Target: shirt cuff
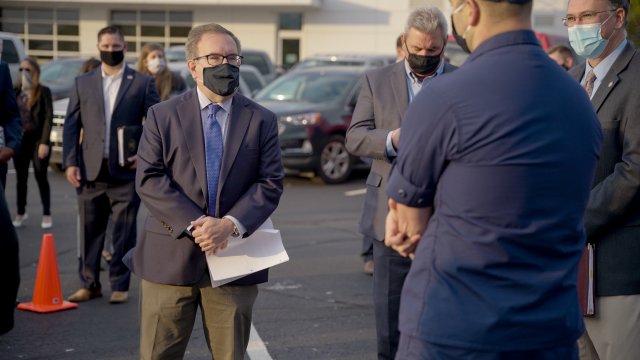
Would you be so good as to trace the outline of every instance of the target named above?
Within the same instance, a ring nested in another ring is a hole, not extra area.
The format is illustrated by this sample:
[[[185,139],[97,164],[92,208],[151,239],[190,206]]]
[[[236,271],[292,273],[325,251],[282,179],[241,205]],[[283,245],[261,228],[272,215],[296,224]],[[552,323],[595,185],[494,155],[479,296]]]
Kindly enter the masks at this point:
[[[388,133],[386,140],[386,154],[387,158],[393,158],[397,156],[397,153],[393,146],[392,141],[392,131]]]
[[[432,206],[435,193],[435,189],[430,189],[426,187],[422,187],[416,186],[402,176],[402,175],[395,166],[392,170],[385,190],[387,195],[399,203],[412,207],[419,208],[424,208]]]
[[[226,218],[232,221],[238,229],[241,238],[246,232],[246,228],[234,217],[230,215],[226,215],[222,217],[225,218]]]

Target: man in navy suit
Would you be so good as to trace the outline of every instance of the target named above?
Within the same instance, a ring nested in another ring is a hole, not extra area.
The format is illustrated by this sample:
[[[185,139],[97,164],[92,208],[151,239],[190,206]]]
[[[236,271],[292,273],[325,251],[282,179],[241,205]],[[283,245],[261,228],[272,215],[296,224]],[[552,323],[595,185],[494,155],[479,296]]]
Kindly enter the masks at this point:
[[[71,94],[64,126],[63,157],[66,167],[65,174],[68,181],[77,189],[80,218],[80,245],[79,274],[83,287],[69,297],[69,301],[80,302],[103,296],[99,276],[101,255],[109,216],[114,225],[112,234],[114,249],[113,257],[109,265],[109,277],[112,291],[110,303],[127,302],[130,279],[130,271],[122,262],[123,255],[136,244],[136,218],[140,202],[135,190],[134,182],[136,162],[135,156],[128,158],[124,166],[119,162],[117,129],[124,126],[131,127],[140,126],[148,109],[159,101],[153,79],[131,69],[124,62],[126,43],[118,27],[108,26],[99,31],[97,44],[102,63],[100,67],[89,73],[77,77]]]
[[[362,82],[362,87],[346,138],[347,150],[355,155],[374,159],[366,182],[367,188],[364,208],[360,224],[360,231],[366,236],[373,238],[373,257],[374,267],[373,280],[378,356],[380,360],[395,358],[400,335],[398,328],[398,318],[401,291],[412,261],[404,258],[384,245],[384,226],[388,208],[386,195],[383,190],[387,182],[392,163],[396,156],[402,116],[414,98],[434,80],[457,69],[444,61],[444,51],[447,41],[447,20],[437,7],[425,6],[414,8],[408,17],[405,29],[400,39],[404,54],[403,61],[366,73]]]
[[[273,113],[238,93],[241,46],[235,35],[217,23],[194,27],[189,34],[186,49],[189,69],[197,84],[196,89],[157,105],[149,110],[138,153],[136,188],[149,213],[143,234],[135,247],[127,256],[127,263],[135,274],[141,277],[141,359],[183,358],[199,306],[201,310],[207,343],[215,359],[244,359],[251,326],[252,308],[258,292],[257,284],[267,281],[267,269],[219,287],[212,287],[205,254],[219,251],[235,238],[251,234],[268,219],[277,206],[283,189],[284,172],[281,160],[276,117]]]
[[[2,142],[0,140],[0,182],[4,188],[6,184],[7,166],[8,161],[13,157],[21,142],[21,122],[19,112],[16,101],[15,94],[12,87],[12,82],[8,65],[5,63],[0,63],[0,126],[3,130]],[[0,42],[0,53],[2,49]]]

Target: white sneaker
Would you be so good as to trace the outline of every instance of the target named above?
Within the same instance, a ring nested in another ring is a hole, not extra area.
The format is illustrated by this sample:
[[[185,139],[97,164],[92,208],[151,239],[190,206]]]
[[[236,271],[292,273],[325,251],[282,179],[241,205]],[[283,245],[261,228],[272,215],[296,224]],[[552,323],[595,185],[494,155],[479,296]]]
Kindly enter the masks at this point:
[[[44,229],[48,229],[52,227],[52,219],[51,215],[43,215],[41,224],[41,228]]]
[[[22,227],[24,221],[28,219],[28,214],[27,213],[20,215],[21,214],[17,214],[13,222],[13,226],[17,228]]]

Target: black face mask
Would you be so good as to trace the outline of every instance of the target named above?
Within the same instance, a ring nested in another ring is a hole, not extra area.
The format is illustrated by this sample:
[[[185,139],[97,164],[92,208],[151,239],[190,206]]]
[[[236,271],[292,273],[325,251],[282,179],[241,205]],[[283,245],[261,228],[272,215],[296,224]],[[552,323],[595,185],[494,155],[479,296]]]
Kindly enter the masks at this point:
[[[214,93],[221,96],[227,96],[232,95],[239,86],[239,67],[227,63],[216,66],[204,68],[203,71],[203,82],[206,87]]]
[[[567,71],[571,70],[570,69],[567,65],[563,64],[561,64],[561,68],[562,67]]]
[[[439,65],[441,60],[441,56],[444,50],[444,49],[437,55],[428,55],[424,56],[410,53],[407,47],[406,51],[408,55],[407,58],[408,63],[412,71],[422,76],[426,76],[430,75],[435,72]]]
[[[124,59],[124,50],[121,50],[117,51],[100,51],[100,57],[101,61],[110,66],[116,66],[120,64],[121,64]]]
[[[457,33],[455,24],[454,24],[453,20],[453,16],[451,16],[452,31],[452,35],[453,35],[457,44],[461,47],[463,51],[469,54],[471,53],[471,52],[466,41],[462,36]]]

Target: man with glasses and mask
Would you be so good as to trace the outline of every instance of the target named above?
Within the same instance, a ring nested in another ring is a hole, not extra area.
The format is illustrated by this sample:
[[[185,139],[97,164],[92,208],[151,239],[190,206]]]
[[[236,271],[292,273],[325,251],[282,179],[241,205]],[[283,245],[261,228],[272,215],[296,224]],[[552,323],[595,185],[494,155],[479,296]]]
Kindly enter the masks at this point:
[[[378,351],[378,359],[394,359],[399,340],[398,319],[401,289],[411,264],[410,260],[402,257],[384,245],[384,221],[388,211],[387,198],[382,189],[386,184],[390,168],[398,147],[402,117],[410,103],[420,91],[441,75],[452,71],[456,68],[443,60],[444,49],[446,45],[448,29],[446,18],[440,10],[434,7],[419,7],[410,12],[404,32],[401,36],[401,45],[404,50],[405,60],[367,73],[363,76],[362,87],[346,137],[346,147],[353,155],[366,157],[374,159],[367,181],[367,190],[364,208],[360,224],[360,231],[365,235],[375,239],[373,247],[374,271],[374,298]]]
[[[130,282],[130,271],[122,261],[124,255],[136,242],[136,221],[140,200],[136,193],[134,184],[136,156],[120,160],[119,150],[118,129],[123,128],[134,130],[140,129],[147,110],[159,100],[153,79],[126,66],[124,59],[127,48],[123,35],[117,27],[109,26],[99,30],[97,48],[100,52],[101,66],[86,74],[77,77],[71,92],[64,125],[63,142],[63,158],[66,178],[76,189],[78,198],[80,247],[79,270],[82,287],[67,299],[73,302],[83,302],[102,296],[100,277],[100,262],[109,216],[113,225],[112,237],[114,252],[109,267],[109,278],[111,289],[110,303],[115,304],[127,302]],[[136,143],[139,139],[130,139]]]
[[[404,117],[398,155],[386,188],[390,209],[386,224],[385,242],[401,254],[414,259],[401,295],[400,328],[401,336],[397,359],[578,359],[576,340],[585,330],[577,300],[577,269],[585,238],[583,218],[602,138],[597,117],[581,87],[544,52],[531,29],[532,0],[451,0],[453,33],[458,43],[472,53],[460,70],[432,81],[410,105]]]
[[[604,141],[584,219],[588,242],[595,246],[595,316],[585,318],[586,332],[579,342],[581,358],[606,360],[639,358],[640,350],[640,211],[638,204],[640,193],[640,55],[627,39],[626,26],[630,4],[629,0],[570,0],[564,22],[567,27],[571,45],[577,54],[587,59],[585,63],[575,67],[570,73],[585,89],[597,114],[603,131]]]
[[[242,59],[240,42],[234,34],[218,24],[196,26],[190,31],[186,44],[186,55],[190,72],[197,85],[194,90],[156,105],[149,110],[138,153],[136,188],[149,213],[143,234],[135,248],[127,255],[127,262],[135,274],[141,277],[141,324],[140,359],[181,359],[184,355],[199,307],[201,311],[207,344],[214,359],[243,360],[248,343],[251,325],[252,308],[258,293],[257,284],[267,282],[268,270],[260,271],[219,287],[212,287],[205,255],[221,251],[236,238],[250,235],[265,222],[277,207],[283,188],[284,171],[281,160],[276,115],[238,93],[239,71]]]

